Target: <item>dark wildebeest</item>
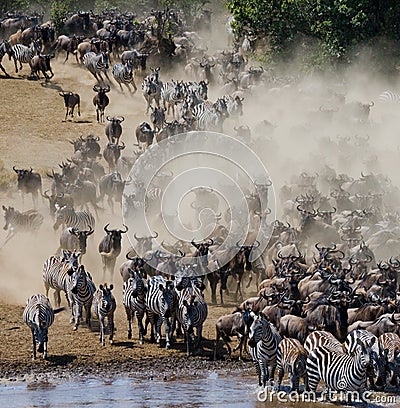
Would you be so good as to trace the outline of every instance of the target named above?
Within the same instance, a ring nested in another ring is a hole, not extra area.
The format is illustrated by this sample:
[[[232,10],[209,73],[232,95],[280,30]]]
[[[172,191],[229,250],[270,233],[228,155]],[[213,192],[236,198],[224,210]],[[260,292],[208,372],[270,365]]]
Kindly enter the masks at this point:
[[[64,63],[68,60],[69,54],[70,52],[74,54],[76,58],[76,62],[79,63],[77,53],[77,49],[79,42],[78,38],[74,35],[71,37],[65,36],[67,35],[62,35],[57,38],[56,52],[58,53],[62,50],[66,51],[66,57],[64,61]]]
[[[22,169],[18,170],[14,165],[13,169],[17,174],[18,180],[17,178],[18,189],[21,193],[22,197],[22,201],[24,202],[24,194],[32,194],[32,198],[34,207],[36,208],[38,203],[38,197],[39,191],[42,195],[42,180],[40,174],[33,171],[31,167],[30,170]]]
[[[81,255],[81,259],[86,252],[87,246],[87,237],[91,235],[94,231],[91,225],[89,230],[80,230],[75,227],[68,227],[64,229],[60,237],[60,245],[57,251],[58,255],[62,249],[72,251],[79,251]]]
[[[108,85],[105,87],[103,87],[96,85],[93,88],[93,90],[98,93],[93,97],[93,103],[96,108],[97,120],[97,122],[104,122],[104,111],[106,107],[107,107],[109,103],[109,99],[106,93],[110,92],[110,86]]]
[[[108,122],[105,126],[105,133],[108,139],[109,143],[115,144],[118,145],[122,132],[122,128],[121,124],[124,120],[124,116],[117,117],[111,116],[113,117],[107,116],[106,118]]]
[[[67,92],[63,91],[58,94],[64,98],[64,102],[66,109],[65,122],[67,119],[68,115],[70,115],[72,119],[73,118],[75,105],[76,106],[77,105],[78,112],[78,116],[80,116],[80,98],[79,94],[71,92]]]
[[[111,172],[115,171],[118,160],[121,154],[121,150],[125,149],[125,145],[122,141],[122,145],[118,145],[113,143],[108,143],[106,147],[103,152],[103,156],[109,166],[109,171]]]
[[[151,127],[149,123],[145,122],[141,122],[137,127],[135,131],[136,136],[138,145],[140,148],[144,150],[148,148],[153,142],[155,132]]]
[[[30,78],[35,79],[39,79],[39,73],[41,71],[47,83],[54,75],[50,63],[50,59],[54,58],[54,54],[40,54],[34,56],[29,63],[31,69],[31,73]],[[46,73],[50,71],[50,76]]]
[[[128,232],[128,227],[124,225],[125,231],[115,229],[111,230],[108,229],[109,223],[104,228],[106,235],[102,240],[99,245],[99,252],[101,256],[102,260],[103,268],[103,282],[106,276],[105,277],[107,271],[109,271],[110,277],[110,281],[112,281],[116,260],[119,255],[121,251],[121,244],[122,234]]]

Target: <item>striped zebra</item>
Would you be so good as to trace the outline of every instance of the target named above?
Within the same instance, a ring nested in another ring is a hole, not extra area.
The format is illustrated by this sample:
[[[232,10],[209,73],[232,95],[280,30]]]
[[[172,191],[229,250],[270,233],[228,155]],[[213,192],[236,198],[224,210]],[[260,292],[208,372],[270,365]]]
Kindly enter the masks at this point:
[[[91,308],[94,294],[96,291],[96,287],[92,280],[90,273],[86,271],[83,265],[80,265],[72,274],[68,286],[68,294],[71,304],[71,316],[70,323],[74,323],[73,329],[75,332],[78,328],[82,314],[82,309],[85,308],[86,316],[86,323],[89,328],[91,328]]]
[[[383,92],[379,95],[379,99],[381,102],[390,103],[400,103],[400,94],[389,90]]]
[[[112,346],[113,343],[114,329],[114,315],[116,308],[116,301],[112,293],[113,288],[113,284],[108,285],[105,283],[104,285],[100,284],[97,290],[94,295],[92,307],[93,311],[98,318],[100,322],[100,341],[103,347],[105,346],[105,342],[106,328],[109,333],[109,341]],[[107,325],[106,327],[105,320],[107,317]]]
[[[99,83],[105,83],[101,74],[103,72],[109,82],[111,82],[107,72],[108,66],[109,57],[107,52],[102,52],[97,54],[91,51],[84,55],[82,60],[84,65],[95,78]]]
[[[299,394],[299,386],[300,376],[304,379],[305,390],[309,392],[307,371],[306,367],[308,354],[305,349],[297,339],[285,338],[279,343],[277,358],[277,375],[278,373],[277,388],[279,392],[285,371],[286,372],[290,373],[291,387],[291,392],[295,391]]]
[[[40,50],[40,46],[38,42],[34,41],[28,47],[22,44],[16,44],[11,47],[13,54],[15,69],[18,74],[17,60],[19,62],[20,68],[18,69],[22,70],[22,63],[29,63],[34,56],[39,54]]]
[[[5,77],[10,77],[10,76],[6,71],[3,65],[2,64],[2,58],[6,55],[4,54],[8,54],[9,58],[10,61],[12,56],[14,56],[14,53],[11,46],[9,41],[5,40],[3,40],[0,44],[0,68],[4,73],[7,76]]]
[[[170,348],[176,313],[176,295],[173,282],[167,280],[161,276],[152,276],[147,282],[147,291],[145,299],[145,302],[147,317],[151,325],[151,339],[153,342],[154,336],[154,326],[156,329],[156,342],[161,345],[161,326],[164,321],[165,326],[166,342],[166,349]]]
[[[63,257],[55,256],[49,257],[45,262],[43,268],[43,280],[46,292],[46,296],[47,298],[50,287],[55,290],[54,297],[56,307],[60,307],[61,301],[60,291],[64,291],[65,292],[68,305],[70,306],[70,300],[68,296],[68,290],[70,275],[78,268],[79,262],[80,252],[74,252],[63,250]]]
[[[251,315],[254,319],[252,325],[250,326],[248,342],[250,354],[255,365],[259,381],[259,385],[265,387],[268,381],[272,383],[274,378],[274,373],[277,363],[277,356],[278,346],[281,339],[276,328],[269,322],[267,318],[262,312],[257,315],[252,312]]]
[[[315,392],[320,380],[324,382],[329,389],[337,391],[360,391],[365,388],[366,382],[366,373],[371,360],[369,350],[373,345],[376,340],[374,338],[365,344],[357,337],[356,342],[359,346],[352,355],[336,352],[324,346],[321,346],[313,350],[309,355],[307,361],[307,369],[309,381],[309,387],[311,391]]]
[[[320,346],[324,346],[329,349],[336,352],[340,353],[344,353],[345,351],[342,344],[336,339],[332,333],[325,331],[318,331],[318,330],[309,334],[305,340],[304,347],[308,355],[309,353]]]
[[[203,102],[197,105],[192,109],[193,117],[195,124],[197,130],[213,130],[218,132],[222,132],[223,128],[223,123],[225,119],[229,116],[227,109],[226,103],[222,98],[218,98],[214,104],[208,101]]]
[[[242,101],[243,103],[244,98],[239,96],[238,95],[234,97],[230,95],[225,95],[222,97],[226,104],[227,110],[229,117],[231,117],[237,119],[241,116],[243,115],[243,106]]]
[[[146,307],[145,308],[146,285],[141,272],[137,272],[130,269],[129,270],[131,277],[123,283],[123,302],[126,313],[128,325],[128,339],[132,339],[132,329],[131,322],[134,315],[135,315],[138,321],[139,337],[139,343],[143,345],[145,330],[143,324],[143,319]]]
[[[44,218],[38,211],[32,209],[24,212],[20,212],[13,207],[6,207],[3,205],[5,223],[4,228],[8,233],[3,244],[1,248],[5,246],[8,241],[18,232],[35,232],[39,229],[43,222]]]
[[[41,294],[36,294],[28,297],[23,313],[23,320],[28,325],[32,333],[33,357],[34,361],[36,358],[36,344],[38,344],[37,352],[43,353],[43,358],[46,359],[47,357],[48,329],[54,323],[54,314],[63,310],[63,308],[54,310],[53,309],[48,298]]]
[[[391,385],[398,386],[398,381],[400,374],[400,337],[395,333],[382,333],[378,339],[380,352],[384,357],[387,364],[387,369],[389,372],[389,380]]]
[[[379,345],[378,338],[374,335],[366,330],[358,329],[350,332],[347,336],[344,346],[347,354],[352,355],[356,350],[360,348],[358,340],[359,340],[364,344],[373,340],[373,346],[368,350],[371,357],[370,365],[369,363],[367,374],[371,389],[382,390],[386,383],[386,363],[384,355],[380,350]]]
[[[197,340],[196,348],[199,348],[202,340],[202,328],[208,314],[208,309],[202,290],[204,290],[204,285],[198,277],[190,278],[186,277],[179,283],[187,286],[179,290],[179,284],[175,286],[178,289],[177,316],[178,321],[184,329],[187,353],[188,357],[190,354],[191,343],[194,339],[194,328],[196,328]]]
[[[152,78],[148,76],[143,79],[141,87],[142,92],[147,104],[145,113],[147,114],[149,110],[150,106],[152,106],[152,101],[154,100],[156,107],[160,107],[161,89],[162,85],[159,81]]]
[[[187,93],[184,85],[183,81],[177,81],[171,80],[173,81],[164,83],[161,89],[161,100],[165,109],[167,109],[167,115],[169,115],[172,109],[172,115],[175,119],[175,105],[183,101]]]
[[[64,206],[56,208],[55,218],[55,222],[52,229],[57,230],[61,224],[63,229],[70,227],[76,228],[79,230],[87,230],[95,228],[95,218],[90,212],[85,210],[81,211],[75,211],[73,207],[69,206]]]
[[[208,81],[203,80],[199,82],[191,81],[190,80],[187,84],[188,93],[189,93],[193,92],[194,96],[199,99],[204,100],[204,101],[208,99]]]
[[[137,90],[137,87],[134,79],[133,70],[133,66],[129,61],[126,65],[122,64],[119,63],[114,65],[112,69],[112,74],[116,82],[120,85],[121,91],[123,91],[122,84],[124,84],[128,89],[131,94],[132,92],[130,85],[131,83],[134,89],[134,94]]]

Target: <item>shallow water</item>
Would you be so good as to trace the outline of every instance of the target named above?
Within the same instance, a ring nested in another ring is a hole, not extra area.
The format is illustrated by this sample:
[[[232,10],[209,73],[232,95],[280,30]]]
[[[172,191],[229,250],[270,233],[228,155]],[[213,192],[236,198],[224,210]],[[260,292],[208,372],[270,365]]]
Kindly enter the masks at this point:
[[[192,407],[249,408],[259,408],[290,407],[305,408],[309,406],[316,408],[330,408],[338,405],[316,402],[312,403],[300,402],[278,401],[276,397],[271,401],[258,402],[257,393],[260,389],[255,385],[255,378],[236,374],[231,377],[211,373],[207,377],[191,379],[170,381],[133,379],[124,377],[108,379],[92,378],[59,382],[59,381],[7,383],[0,386],[0,407],[19,408],[38,407],[55,408],[82,407],[111,408],[136,407],[151,408],[155,407],[176,408]],[[368,404],[368,406],[381,407],[386,406],[399,407],[400,398],[392,396],[388,401],[387,394],[381,396],[380,403]],[[355,404],[359,406],[367,406],[360,404]]]

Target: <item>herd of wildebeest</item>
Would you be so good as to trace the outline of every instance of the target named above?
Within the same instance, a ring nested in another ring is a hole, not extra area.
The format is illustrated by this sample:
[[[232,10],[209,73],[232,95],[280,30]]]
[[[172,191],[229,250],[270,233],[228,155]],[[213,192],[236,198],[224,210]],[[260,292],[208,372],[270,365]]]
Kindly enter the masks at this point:
[[[241,304],[216,322],[215,360],[221,357],[221,338],[231,355],[230,337],[237,336],[238,344],[233,351],[248,349],[256,366],[261,386],[274,380],[274,370],[278,369],[278,389],[285,371],[291,374],[292,390],[299,391],[299,379],[303,376],[306,390],[315,390],[320,379],[332,390],[345,391],[368,389],[381,391],[398,385],[400,361],[400,301],[397,282],[400,269],[400,233],[399,224],[400,192],[387,175],[362,168],[359,158],[369,158],[370,169],[380,161],[374,154],[373,135],[377,128],[369,114],[374,102],[348,101],[346,85],[306,88],[299,77],[279,74],[277,69],[258,67],[250,63],[258,40],[254,35],[231,36],[231,31],[226,35],[230,43],[224,50],[209,50],[201,40],[212,27],[212,12],[204,10],[189,19],[176,10],[151,10],[145,16],[113,10],[96,15],[91,12],[77,12],[65,21],[63,33],[57,33],[51,21],[43,22],[40,16],[8,15],[0,20],[0,66],[7,77],[11,75],[1,64],[2,56],[14,60],[16,73],[24,64],[30,64],[30,79],[52,80],[51,59],[55,56],[66,64],[81,64],[95,78],[93,102],[99,124],[106,122],[104,127],[107,144],[103,147],[99,137],[92,134],[71,140],[73,147],[63,162],[45,175],[49,189],[43,188],[41,175],[30,168],[13,168],[17,175],[17,188],[23,196],[31,194],[34,208],[27,211],[4,205],[7,235],[3,246],[19,232],[39,231],[46,217],[51,217],[54,230],[62,227],[59,250],[45,261],[42,275],[47,296],[36,294],[29,298],[24,313],[24,320],[32,330],[34,359],[37,348],[46,358],[48,329],[61,307],[61,292],[65,293],[75,331],[85,309],[87,326],[91,326],[91,309],[100,320],[100,341],[104,345],[107,332],[112,345],[114,330],[113,316],[117,306],[112,283],[96,285],[81,261],[87,251],[87,241],[107,212],[128,212],[130,207],[145,206],[162,199],[164,188],[175,176],[163,172],[159,185],[149,193],[140,182],[136,185],[129,173],[136,160],[155,144],[193,130],[232,131],[233,136],[261,154],[278,148],[281,123],[271,124],[267,113],[251,119],[246,111],[252,100],[297,98],[300,103],[313,99],[317,108],[292,130],[299,139],[307,134],[320,135],[314,145],[322,156],[334,157],[334,166],[323,160],[307,170],[307,158],[286,184],[275,185],[279,216],[273,219],[270,210],[260,204],[271,200],[272,182],[268,177],[243,190],[243,199],[247,204],[246,225],[238,226],[249,231],[247,238],[228,248],[221,249],[233,220],[229,209],[222,214],[216,192],[211,188],[199,188],[192,206],[198,212],[209,206],[215,213],[213,233],[203,239],[189,242],[161,243],[157,232],[147,237],[139,231],[129,231],[136,243],[120,267],[123,284],[123,302],[129,324],[128,338],[132,338],[131,319],[137,317],[140,343],[145,341],[147,326],[151,323],[151,340],[163,344],[161,326],[165,327],[165,345],[170,348],[176,332],[183,330],[188,356],[201,348],[202,328],[208,312],[204,290],[212,303],[224,303],[224,297]],[[123,154],[124,116],[108,116],[109,94],[120,91],[142,99],[147,120],[137,124],[134,154]],[[128,226],[113,230],[108,223],[103,226],[105,235],[98,248],[103,263],[103,281],[111,280]],[[80,94],[65,90],[60,93],[64,100],[66,124],[80,113]],[[375,102],[388,106],[400,100],[396,93],[386,90]],[[165,73],[179,68],[186,79],[169,81]],[[49,204],[49,214],[41,214],[37,209],[40,194]],[[260,233],[269,240],[265,250],[259,252],[260,242],[254,238]],[[337,136],[332,130],[339,123],[348,132]],[[126,195],[124,187],[134,184],[134,194]],[[54,304],[47,297],[50,289],[54,291]],[[256,295],[246,299],[243,293],[250,290]],[[216,98],[214,103],[209,100],[208,88]],[[22,205],[26,206],[31,198],[25,198]],[[356,158],[350,167],[351,156]]]

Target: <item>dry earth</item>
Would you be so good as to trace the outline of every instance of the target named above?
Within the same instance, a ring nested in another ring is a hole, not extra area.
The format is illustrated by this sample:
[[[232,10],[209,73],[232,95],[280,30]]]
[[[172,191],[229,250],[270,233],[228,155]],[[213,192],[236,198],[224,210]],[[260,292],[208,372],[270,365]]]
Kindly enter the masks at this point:
[[[4,379],[20,379],[29,374],[38,375],[46,373],[62,377],[87,373],[100,374],[142,374],[148,376],[172,377],[179,372],[195,375],[206,370],[249,370],[253,366],[248,362],[223,359],[216,362],[211,361],[216,318],[231,311],[234,305],[232,301],[225,307],[211,305],[203,333],[205,338],[204,349],[199,355],[187,359],[182,338],[168,351],[153,344],[139,345],[136,322],[134,326],[133,342],[127,340],[126,318],[122,302],[122,280],[117,271],[114,280],[117,301],[115,345],[102,347],[99,342],[98,332],[89,330],[84,324],[74,333],[70,324],[68,310],[59,314],[49,332],[49,356],[47,362],[39,358],[33,362],[31,358],[31,332],[21,319],[26,298],[35,293],[44,293],[41,274],[43,263],[57,249],[59,233],[52,231],[50,219],[46,219],[38,235],[17,235],[0,252],[1,281],[0,286],[0,377]],[[45,175],[45,171],[57,168],[58,164],[72,154],[72,146],[67,141],[90,134],[100,136],[102,145],[106,142],[103,125],[97,123],[92,102],[94,80],[89,73],[74,62],[63,64],[61,59],[52,62],[55,77],[47,84],[43,79],[36,81],[28,80],[29,70],[27,65],[16,75],[12,63],[3,58],[6,69],[13,76],[11,80],[1,76],[0,131],[0,156],[6,170],[11,170],[13,165],[22,168],[32,167],[43,174],[44,190],[50,185],[50,181]],[[123,94],[114,88],[110,94],[110,104],[105,114],[125,116],[123,139],[127,145],[127,154],[133,150],[134,129],[139,121],[144,120],[144,101],[140,91],[134,96]],[[99,226],[88,244],[88,253],[84,262],[93,275],[96,285],[101,282],[101,266],[97,246],[103,234],[102,227],[108,222],[119,227],[123,221],[121,215],[112,215],[106,209],[100,216]],[[72,121],[63,122],[65,113],[62,98],[57,94],[62,90],[70,90],[81,94],[81,116]],[[31,208],[32,203],[28,196],[23,205],[15,187],[0,195],[1,205],[14,205],[19,210]],[[39,210],[44,214],[48,214],[47,203],[39,201]],[[0,230],[0,246],[7,232]],[[122,253],[126,252],[130,244],[126,239]],[[123,254],[116,263],[123,263]]]

